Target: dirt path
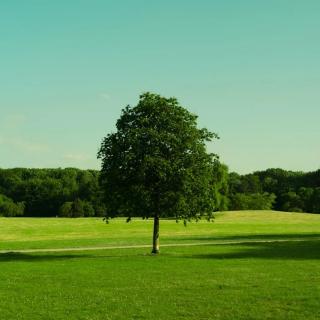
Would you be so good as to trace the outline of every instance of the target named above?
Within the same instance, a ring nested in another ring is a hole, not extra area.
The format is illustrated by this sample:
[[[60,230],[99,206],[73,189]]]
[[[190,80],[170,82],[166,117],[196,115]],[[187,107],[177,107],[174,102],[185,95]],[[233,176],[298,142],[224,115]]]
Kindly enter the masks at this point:
[[[283,239],[271,239],[267,240],[263,239],[249,240],[251,239],[243,240],[219,240],[207,242],[183,243],[177,243],[161,244],[161,247],[177,247],[198,246],[221,245],[241,244],[260,243],[300,242],[309,241],[320,241],[320,238],[307,238]],[[0,249],[0,254],[11,253],[31,253],[54,252],[59,252],[82,251],[107,250],[116,249],[124,249],[147,248],[151,248],[151,245],[147,244],[141,245],[108,246],[88,247],[78,247],[56,248],[32,249],[1,250]]]

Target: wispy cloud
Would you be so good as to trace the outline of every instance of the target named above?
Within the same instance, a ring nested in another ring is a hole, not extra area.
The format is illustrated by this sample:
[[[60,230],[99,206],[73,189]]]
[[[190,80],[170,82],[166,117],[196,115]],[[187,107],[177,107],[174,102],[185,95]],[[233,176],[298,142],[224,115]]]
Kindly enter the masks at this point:
[[[20,114],[19,113],[15,114],[10,114],[6,115],[3,117],[1,122],[2,126],[3,127],[7,129],[15,129],[19,128],[24,124],[26,123],[27,119],[27,118],[24,114]]]
[[[20,150],[26,151],[29,152],[50,152],[51,148],[47,145],[42,143],[31,141],[26,140],[26,139],[15,137],[10,137],[0,136],[0,144],[16,148]]]
[[[68,153],[63,156],[64,161],[65,160],[72,161],[77,161],[75,162],[81,161],[79,162],[88,161],[92,160],[92,157],[86,154],[82,153]]]
[[[103,92],[99,94],[100,98],[104,99],[105,100],[110,100],[110,96],[111,97],[109,93]]]
[[[81,168],[85,169],[88,168],[97,168],[99,167],[99,163],[97,159],[91,154],[89,154],[78,152],[71,152],[63,155],[61,159],[62,163],[61,166],[64,167],[69,166]]]
[[[46,153],[51,151],[49,145],[40,142],[36,140],[26,138],[24,135],[26,130],[23,128],[27,121],[27,117],[21,113],[14,113],[12,114],[8,114],[3,116],[0,121],[0,144],[7,147],[17,149],[17,150],[32,153]]]

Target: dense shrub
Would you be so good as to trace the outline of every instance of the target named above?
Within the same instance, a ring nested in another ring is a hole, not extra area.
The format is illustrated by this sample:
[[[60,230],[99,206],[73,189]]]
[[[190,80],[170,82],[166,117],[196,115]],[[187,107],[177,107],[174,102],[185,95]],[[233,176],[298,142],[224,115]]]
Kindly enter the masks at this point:
[[[236,193],[231,199],[231,209],[234,210],[268,210],[272,209],[273,204],[276,198],[274,194],[262,193],[264,194],[256,193],[252,194]]]
[[[0,194],[0,216],[8,217],[21,216],[23,215],[25,206],[23,202],[20,202],[16,203],[11,199],[5,196]]]
[[[70,202],[66,202],[60,207],[59,212],[59,216],[62,217],[70,217],[72,216],[71,212],[72,214],[72,204],[74,203]]]
[[[60,207],[59,214],[60,217],[74,217],[72,218],[79,217],[91,217],[95,215],[95,211],[93,207],[90,202],[84,201],[80,199],[76,199],[75,201],[71,202],[66,202]]]

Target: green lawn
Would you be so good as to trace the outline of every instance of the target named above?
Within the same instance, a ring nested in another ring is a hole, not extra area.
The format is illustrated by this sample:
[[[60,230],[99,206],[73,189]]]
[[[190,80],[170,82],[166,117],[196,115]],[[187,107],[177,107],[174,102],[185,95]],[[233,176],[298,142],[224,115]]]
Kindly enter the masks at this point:
[[[320,319],[320,215],[267,212],[251,212],[234,212],[218,214],[214,223],[192,223],[185,227],[172,221],[161,221],[161,243],[193,243],[197,242],[243,240],[248,242],[237,244],[204,245],[193,247],[163,247],[160,256],[151,256],[149,248],[46,253],[0,253],[0,319],[162,319]],[[112,221],[108,226],[99,219],[63,219],[1,218],[0,223],[0,249],[49,248],[146,244],[151,243],[152,222],[136,219],[128,225],[121,219]],[[257,243],[257,239],[280,239],[285,240],[304,239],[300,242],[293,241]]]

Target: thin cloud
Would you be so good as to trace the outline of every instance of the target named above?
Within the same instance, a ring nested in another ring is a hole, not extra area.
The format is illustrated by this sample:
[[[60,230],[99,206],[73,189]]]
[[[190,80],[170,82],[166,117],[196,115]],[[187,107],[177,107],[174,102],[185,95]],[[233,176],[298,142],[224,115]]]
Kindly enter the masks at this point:
[[[24,114],[20,114],[18,113],[16,114],[9,114],[3,117],[1,122],[3,127],[7,129],[15,129],[19,128],[25,124],[27,120],[27,118]]]
[[[99,97],[105,100],[110,100],[110,94],[105,92],[101,93],[100,94],[99,96],[101,96]]]
[[[61,161],[62,161],[61,166],[64,167],[69,167],[67,166],[82,168],[82,169],[93,168],[98,169],[99,167],[99,163],[97,159],[90,154],[73,152],[71,153],[67,153],[62,156]]]
[[[30,141],[20,138],[15,137],[15,138],[1,136],[0,139],[0,144],[5,145],[29,152],[49,152],[52,150],[51,149],[48,145],[36,142]]]
[[[69,154],[65,154],[63,157],[64,160],[75,161],[85,161],[92,160],[92,157],[88,156],[87,154],[81,153],[67,153]]]

